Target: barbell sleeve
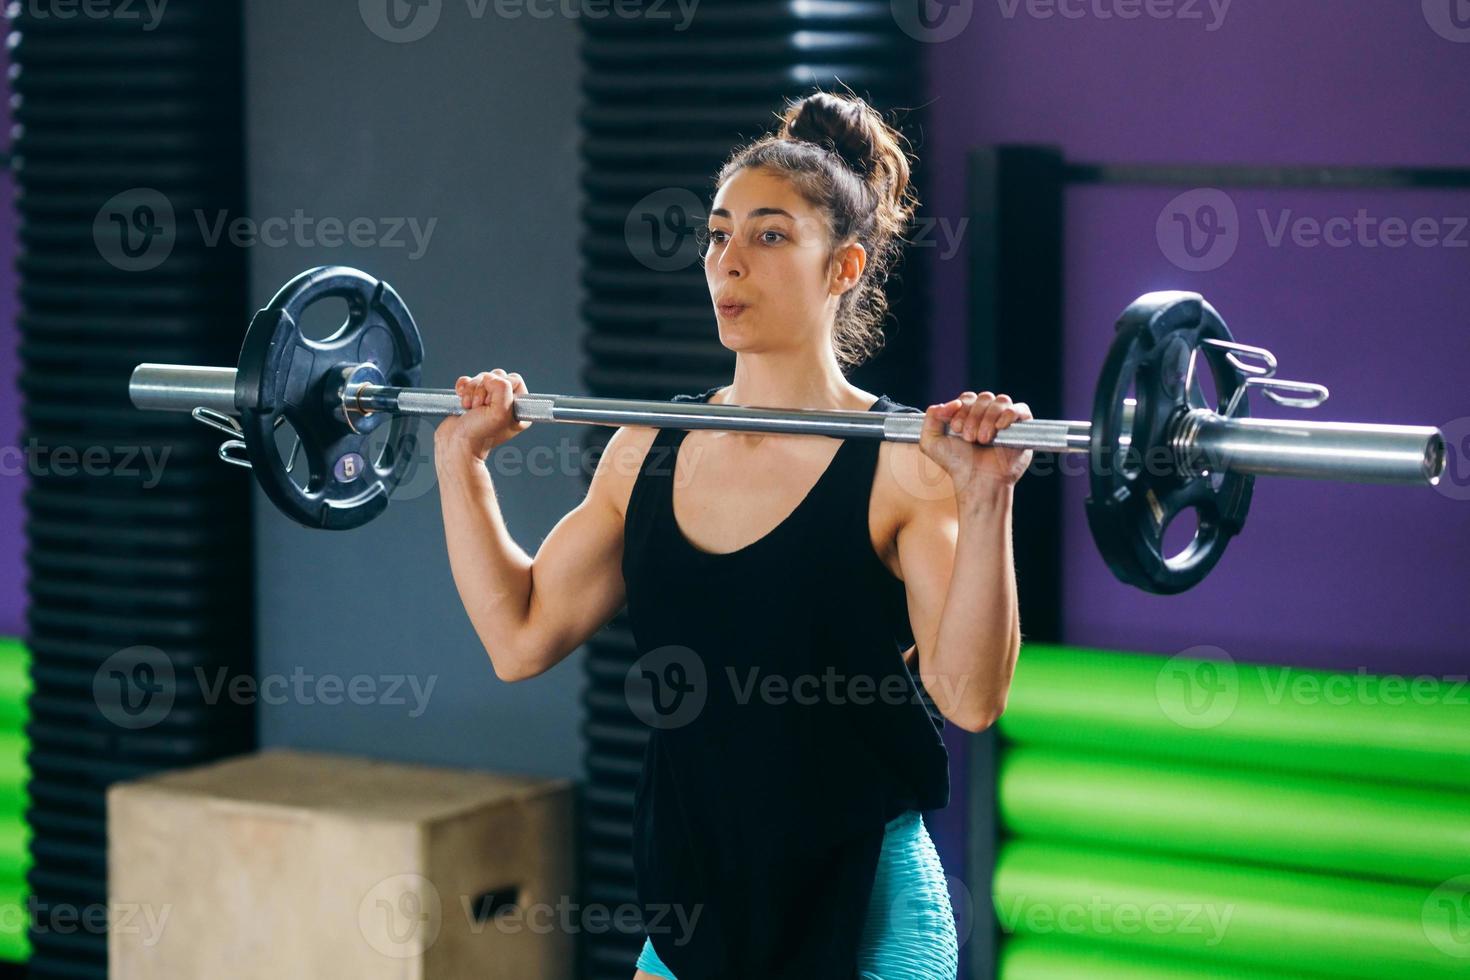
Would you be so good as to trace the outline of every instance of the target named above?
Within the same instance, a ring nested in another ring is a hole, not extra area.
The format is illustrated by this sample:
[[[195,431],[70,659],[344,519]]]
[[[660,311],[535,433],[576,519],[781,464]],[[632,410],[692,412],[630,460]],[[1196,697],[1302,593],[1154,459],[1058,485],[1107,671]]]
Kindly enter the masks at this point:
[[[1400,425],[1252,418],[1227,418],[1198,410],[1189,413],[1176,435],[1177,458],[1186,473],[1194,476],[1214,463],[1229,471],[1266,476],[1289,477],[1362,483],[1417,484],[1437,485],[1445,467],[1445,445],[1442,433],[1434,427]]]
[[[233,368],[147,363],[135,367],[129,382],[129,395],[134,407],[145,410],[191,412],[197,406],[228,414],[238,414],[235,389],[237,369]]]

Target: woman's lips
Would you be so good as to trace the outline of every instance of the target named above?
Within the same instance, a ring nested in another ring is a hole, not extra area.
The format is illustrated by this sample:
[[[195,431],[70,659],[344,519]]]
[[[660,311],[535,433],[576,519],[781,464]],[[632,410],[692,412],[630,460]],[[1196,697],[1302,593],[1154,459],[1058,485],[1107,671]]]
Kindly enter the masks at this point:
[[[734,318],[739,316],[742,312],[748,308],[745,304],[730,304],[722,303],[717,306],[719,314],[728,318]]]

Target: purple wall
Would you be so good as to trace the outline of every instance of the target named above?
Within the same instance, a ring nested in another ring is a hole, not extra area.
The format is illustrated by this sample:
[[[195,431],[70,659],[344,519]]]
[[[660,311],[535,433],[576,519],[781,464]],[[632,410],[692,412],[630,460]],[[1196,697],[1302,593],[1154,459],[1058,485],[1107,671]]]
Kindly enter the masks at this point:
[[[22,499],[25,483],[23,468],[17,466],[17,452],[20,447],[20,404],[18,388],[17,276],[15,272],[17,224],[14,203],[14,185],[8,170],[0,169],[0,635],[19,636],[24,631],[25,589]],[[4,85],[6,98],[0,98],[0,130],[9,133],[8,85]],[[0,79],[7,77],[8,51],[0,48]]]
[[[1062,17],[1057,3],[959,2],[950,14],[970,21],[941,24],[928,61],[932,126],[924,145],[929,213],[954,224],[966,215],[965,162],[971,147],[1012,141],[1059,145],[1071,159],[1104,162],[1470,166],[1470,132],[1462,105],[1470,87],[1470,33],[1448,19],[1451,0],[1380,3],[1367,0],[1283,0],[1231,3],[1219,21],[1208,3],[1138,4],[1139,9],[1199,12],[1201,19],[1142,15],[1130,21],[1098,14],[1129,5],[1111,0],[1062,0],[1060,6],[1081,17]],[[1434,218],[1441,238],[1470,241],[1455,219],[1470,215],[1470,192],[1230,191],[1239,218],[1234,256],[1206,271],[1184,271],[1164,253],[1179,254],[1156,221],[1181,188],[1086,188],[1069,191],[1065,287],[1067,418],[1088,418],[1092,388],[1118,312],[1140,293],[1169,287],[1200,291],[1217,307],[1238,340],[1272,348],[1281,358],[1280,376],[1325,382],[1334,396],[1313,414],[1252,401],[1255,414],[1440,425],[1463,444],[1470,435],[1470,314],[1470,246],[1273,245],[1259,222],[1303,217]],[[1066,642],[1172,654],[1200,644],[1219,646],[1236,659],[1356,670],[1466,674],[1470,657],[1458,617],[1470,577],[1470,464],[1461,453],[1441,490],[1351,486],[1280,480],[1259,480],[1250,520],[1212,577],[1191,593],[1171,598],[1151,597],[1115,582],[1092,546],[1083,511],[1085,476],[1069,478],[1064,492]],[[934,264],[936,339],[932,355],[933,401],[975,385],[966,375],[967,280],[965,252]],[[962,868],[963,786],[956,781],[956,804],[930,821],[951,874]],[[963,773],[962,739],[951,738],[955,774]]]
[[[1229,5],[1216,31],[1202,0],[1203,20],[1037,18],[1007,0],[975,5],[971,21],[956,38],[932,45],[930,89],[936,126],[928,143],[930,209],[953,220],[964,217],[964,154],[976,144],[1027,141],[1060,145],[1072,159],[1125,162],[1470,166],[1470,127],[1453,107],[1470,88],[1470,47],[1437,34],[1421,5],[1301,0]],[[1084,418],[1113,321],[1130,299],[1153,288],[1193,288],[1211,300],[1241,341],[1271,347],[1282,357],[1281,376],[1322,381],[1335,391],[1316,417],[1437,424],[1451,434],[1470,408],[1462,371],[1470,361],[1470,234],[1455,224],[1470,213],[1470,192],[1231,191],[1240,219],[1235,254],[1212,271],[1186,272],[1171,262],[1156,234],[1156,220],[1181,188],[1077,188],[1068,196],[1065,371],[1069,417]],[[1116,584],[1092,548],[1081,507],[1085,480],[1068,480],[1067,641],[1172,652],[1199,643],[1216,643],[1245,658],[1376,669],[1464,671],[1470,665],[1452,609],[1470,577],[1470,502],[1470,467],[1456,458],[1445,488],[1415,490],[1262,480],[1249,525],[1212,578],[1191,594],[1164,600]],[[1429,248],[1272,244],[1258,213],[1274,226],[1289,210],[1289,218],[1368,214],[1371,218],[1434,219],[1443,243]],[[937,395],[964,389],[967,290],[964,261],[934,262],[938,334],[931,366]]]

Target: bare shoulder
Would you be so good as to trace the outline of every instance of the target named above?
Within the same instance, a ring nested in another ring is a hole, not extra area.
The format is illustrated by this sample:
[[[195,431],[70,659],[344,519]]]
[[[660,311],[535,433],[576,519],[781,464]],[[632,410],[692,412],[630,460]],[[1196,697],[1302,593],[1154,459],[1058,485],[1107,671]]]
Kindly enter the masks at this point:
[[[587,496],[598,498],[614,508],[621,515],[625,515],[633,487],[646,455],[659,431],[657,428],[645,426],[620,426],[613,433],[598,459]]]
[[[936,525],[955,518],[954,488],[951,478],[940,466],[922,452],[918,444],[885,441],[880,445],[878,462],[874,476],[871,513],[875,550],[897,578],[904,579],[898,557],[898,535],[907,527],[917,524]]]

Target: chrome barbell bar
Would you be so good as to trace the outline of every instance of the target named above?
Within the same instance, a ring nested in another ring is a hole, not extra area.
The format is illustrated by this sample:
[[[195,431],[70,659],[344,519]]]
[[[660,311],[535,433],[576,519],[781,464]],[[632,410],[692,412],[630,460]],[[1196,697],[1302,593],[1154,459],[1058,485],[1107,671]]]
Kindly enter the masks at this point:
[[[1365,483],[1436,485],[1443,472],[1446,457],[1442,433],[1434,427],[1368,423],[1325,422],[1227,417],[1205,408],[1195,408],[1181,416],[1169,445],[1180,469],[1188,473],[1207,473],[1210,468],[1250,474]],[[913,443],[919,442],[924,416],[916,413],[876,413],[843,410],[779,409],[746,406],[530,393],[515,396],[512,412],[518,421],[645,426],[816,435]],[[135,367],[128,389],[137,409],[190,412],[199,407],[237,415],[235,368],[144,363]],[[339,397],[345,417],[385,414],[436,417],[464,414],[459,394],[449,389],[404,388],[366,384],[343,384]],[[1015,423],[995,435],[993,446],[1063,453],[1088,452],[1092,446],[1090,421],[1029,420]],[[1131,429],[1131,404],[1125,403],[1123,430]],[[1282,404],[1300,403],[1280,396]]]

